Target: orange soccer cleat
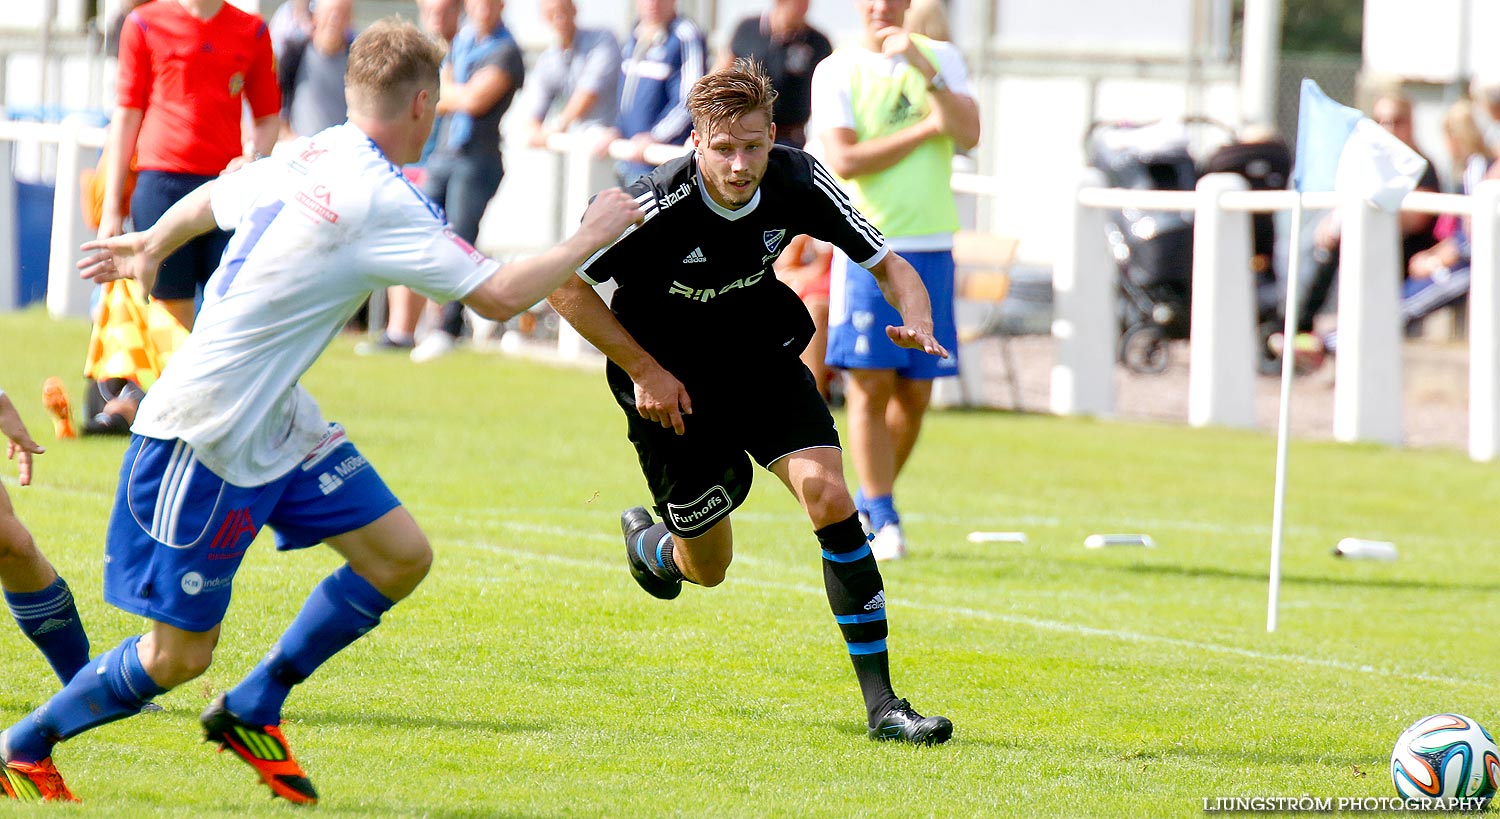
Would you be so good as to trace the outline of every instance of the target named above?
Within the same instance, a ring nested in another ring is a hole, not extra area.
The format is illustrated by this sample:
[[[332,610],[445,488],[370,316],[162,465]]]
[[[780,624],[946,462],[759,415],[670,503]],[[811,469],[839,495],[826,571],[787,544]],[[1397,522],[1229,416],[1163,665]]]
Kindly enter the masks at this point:
[[[77,434],[73,426],[70,401],[60,378],[55,376],[45,379],[43,390],[43,403],[46,410],[53,419],[56,438],[60,440],[77,438]]]
[[[205,732],[205,741],[218,742],[221,751],[228,749],[250,765],[270,788],[273,794],[296,804],[315,805],[319,798],[310,781],[295,759],[278,726],[257,726],[243,721],[225,707],[225,697],[221,694],[201,715],[200,720]]]
[[[49,757],[35,763],[13,761],[4,763],[3,774],[0,778],[0,790],[11,799],[21,801],[60,801],[77,802],[81,801],[71,793]]]

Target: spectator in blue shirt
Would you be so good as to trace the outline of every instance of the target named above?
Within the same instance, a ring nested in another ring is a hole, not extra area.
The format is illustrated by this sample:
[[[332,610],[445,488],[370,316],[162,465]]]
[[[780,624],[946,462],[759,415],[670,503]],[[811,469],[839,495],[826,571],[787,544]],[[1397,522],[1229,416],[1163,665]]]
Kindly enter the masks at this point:
[[[623,50],[619,111],[614,130],[608,135],[611,139],[623,137],[631,141],[634,154],[617,168],[622,182],[628,183],[652,170],[653,166],[644,161],[644,149],[652,143],[683,144],[691,130],[691,120],[685,105],[688,92],[706,70],[705,39],[696,24],[677,14],[676,0],[636,0],[639,18]]]
[[[458,33],[443,64],[437,114],[446,118],[437,148],[428,160],[424,191],[445,211],[453,231],[471,244],[476,244],[480,222],[503,177],[499,123],[524,80],[525,71],[521,49],[501,19],[505,0],[465,0],[467,21]],[[444,305],[440,325],[412,350],[413,361],[426,361],[451,351],[463,327],[463,306],[459,301]]]

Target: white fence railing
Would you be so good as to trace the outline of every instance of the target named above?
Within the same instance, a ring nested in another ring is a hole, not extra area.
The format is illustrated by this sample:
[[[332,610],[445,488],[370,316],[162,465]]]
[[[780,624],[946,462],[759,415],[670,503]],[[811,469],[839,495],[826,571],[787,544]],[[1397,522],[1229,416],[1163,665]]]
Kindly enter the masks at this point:
[[[1194,425],[1253,426],[1256,335],[1247,306],[1255,304],[1249,266],[1249,213],[1291,210],[1297,194],[1290,191],[1250,192],[1238,176],[1209,175],[1191,192],[1135,191],[1103,188],[1102,176],[1091,170],[1084,173],[1073,204],[1071,240],[1054,273],[1058,356],[1052,379],[1052,411],[1061,414],[1109,415],[1113,412],[1112,373],[1118,331],[1113,315],[1115,265],[1101,240],[1106,210],[1128,206],[1144,210],[1195,211],[1189,405],[1189,422]],[[1402,275],[1397,214],[1380,211],[1356,199],[1344,203],[1333,193],[1304,193],[1302,206],[1310,211],[1341,207],[1343,219],[1338,310],[1340,343],[1335,365],[1334,438],[1344,442],[1364,441],[1400,445],[1402,441],[1402,335],[1398,306]],[[1493,461],[1500,450],[1500,367],[1495,326],[1500,316],[1494,281],[1500,261],[1500,182],[1486,180],[1474,197],[1418,192],[1406,196],[1403,210],[1471,216],[1470,368],[1469,455],[1476,461]]]
[[[1117,269],[1105,242],[1105,211],[1123,208],[1195,212],[1190,345],[1189,424],[1252,427],[1258,342],[1253,320],[1254,291],[1249,266],[1250,213],[1290,210],[1297,194],[1288,191],[1250,192],[1238,176],[1209,175],[1192,191],[1175,192],[1108,189],[1096,170],[1083,171],[1068,202],[1066,241],[1053,265],[1055,361],[1051,376],[1050,409],[1059,415],[1112,415],[1118,327],[1115,309]],[[1339,441],[1367,441],[1401,445],[1401,329],[1396,308],[1401,278],[1397,217],[1357,202],[1341,203],[1334,194],[1305,194],[1305,210],[1343,206],[1342,272],[1339,294],[1340,343],[1336,363],[1334,436]],[[39,142],[58,145],[53,233],[50,248],[47,305],[52,316],[86,315],[90,288],[76,276],[77,247],[87,234],[78,205],[78,174],[104,139],[104,129],[87,127],[77,117],[56,125],[0,122],[0,284],[0,305],[12,305],[17,274],[12,151],[16,143]],[[1472,280],[1470,298],[1470,457],[1491,462],[1500,451],[1500,292],[1496,288],[1496,271],[1500,264],[1500,181],[1486,181],[1474,197],[1414,192],[1402,203],[1406,210],[1472,216]],[[555,181],[560,195],[556,224],[559,235],[577,222],[593,193],[616,182],[611,163],[593,156],[594,141],[587,136],[554,135],[547,147],[561,156]],[[955,172],[954,191],[981,196],[1009,195],[993,177]],[[578,358],[589,346],[565,325],[559,329],[558,355]],[[684,152],[681,146],[652,146],[646,160],[660,163]],[[627,142],[610,145],[611,157],[626,158]],[[539,245],[555,242],[561,236],[548,236]]]
[[[79,181],[82,170],[93,165],[98,151],[104,145],[106,130],[93,125],[94,118],[83,115],[70,115],[60,123],[37,123],[0,120],[0,310],[9,310],[16,302],[15,288],[19,277],[19,250],[14,177],[16,149],[39,145],[56,145],[55,185],[52,226],[48,258],[47,308],[54,317],[87,315],[92,286],[77,276],[75,263],[82,256],[77,249],[89,234],[81,210]]]

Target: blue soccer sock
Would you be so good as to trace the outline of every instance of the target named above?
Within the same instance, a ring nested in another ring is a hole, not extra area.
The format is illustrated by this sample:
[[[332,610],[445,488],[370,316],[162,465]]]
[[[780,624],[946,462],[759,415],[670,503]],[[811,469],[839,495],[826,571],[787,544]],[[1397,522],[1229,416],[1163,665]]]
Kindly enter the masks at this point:
[[[4,592],[5,602],[23,633],[38,647],[57,676],[66,684],[89,660],[89,642],[68,584],[59,576],[47,588],[34,592]]]
[[[249,723],[257,725],[277,725],[281,719],[281,710],[292,687],[304,680],[332,656],[378,625],[381,616],[395,604],[345,564],[324,580],[312,592],[297,616],[273,648],[242,682],[227,693],[225,705],[230,712]]]
[[[896,511],[892,494],[884,495],[866,498],[867,510],[870,517],[873,531],[878,533],[886,524],[900,524],[900,518]]]
[[[856,515],[845,520],[819,529],[815,533],[822,547],[825,587],[832,612],[844,638],[859,682],[871,725],[879,718],[896,698],[891,685],[886,640],[888,632],[882,577]]]
[[[137,655],[138,635],[129,637],[113,649],[89,663],[47,702],[7,730],[8,761],[35,762],[50,756],[54,745],[85,731],[138,713],[151,699],[165,691],[146,672]]]

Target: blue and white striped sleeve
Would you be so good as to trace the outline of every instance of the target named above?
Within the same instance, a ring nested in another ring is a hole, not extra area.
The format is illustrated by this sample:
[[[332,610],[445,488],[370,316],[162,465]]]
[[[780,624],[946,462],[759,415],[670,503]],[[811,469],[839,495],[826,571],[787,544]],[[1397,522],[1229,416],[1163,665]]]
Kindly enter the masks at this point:
[[[675,143],[681,134],[691,127],[691,117],[686,107],[686,101],[693,86],[706,72],[705,42],[702,34],[692,22],[680,16],[673,24],[673,35],[679,42],[681,60],[675,71],[677,82],[667,84],[669,104],[651,130],[652,137],[658,142]]]

